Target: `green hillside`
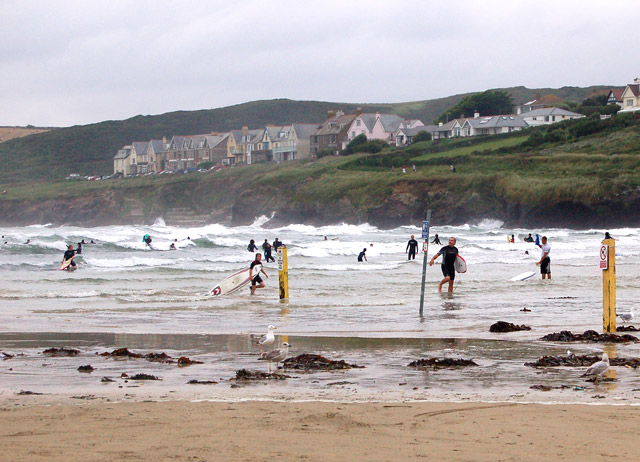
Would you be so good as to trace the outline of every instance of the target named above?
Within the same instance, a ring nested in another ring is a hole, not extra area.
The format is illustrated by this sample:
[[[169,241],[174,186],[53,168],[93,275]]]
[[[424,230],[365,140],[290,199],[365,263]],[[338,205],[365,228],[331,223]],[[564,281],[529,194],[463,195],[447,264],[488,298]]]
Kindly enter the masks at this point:
[[[3,224],[76,223],[86,226],[119,223],[151,223],[175,207],[186,208],[197,214],[209,216],[212,222],[239,224],[251,223],[256,216],[276,214],[273,223],[369,223],[384,227],[419,222],[425,210],[431,208],[437,221],[443,224],[462,224],[485,218],[498,218],[511,225],[567,227],[634,226],[640,218],[640,120],[633,115],[623,115],[607,120],[581,119],[498,136],[450,139],[437,142],[422,142],[400,150],[390,148],[378,154],[323,157],[317,160],[296,161],[285,164],[261,164],[186,175],[153,176],[101,181],[66,181],[0,185],[7,193],[0,196],[0,220]],[[403,174],[401,166],[417,166]]]
[[[269,124],[283,125],[295,122],[323,122],[328,110],[340,110],[353,113],[359,106],[366,112],[387,112],[396,113],[407,118],[417,118],[428,124],[443,112],[454,105],[468,94],[462,94],[433,100],[388,104],[362,104],[308,101],[295,101],[284,99],[251,102],[217,109],[193,111],[182,111],[150,116],[138,116],[122,121],[109,121],[88,125],[56,129],[49,132],[12,140],[0,144],[0,182],[22,181],[32,179],[60,179],[72,172],[84,175],[106,175],[112,173],[112,159],[118,149],[134,141],[143,141],[176,135],[199,134],[240,128],[245,125],[256,128]],[[586,87],[585,88],[569,87],[558,89],[528,89],[522,86],[504,89],[512,95],[514,103],[533,99],[538,94],[553,94],[572,101],[581,101],[595,90],[609,87]]]

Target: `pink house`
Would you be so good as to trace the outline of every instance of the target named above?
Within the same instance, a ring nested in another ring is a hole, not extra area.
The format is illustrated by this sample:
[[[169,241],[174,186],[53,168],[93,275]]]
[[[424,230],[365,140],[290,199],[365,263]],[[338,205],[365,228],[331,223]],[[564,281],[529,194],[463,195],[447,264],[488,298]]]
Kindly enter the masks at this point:
[[[395,142],[395,134],[399,127],[413,128],[424,125],[420,120],[404,120],[399,116],[394,114],[366,113],[360,113],[355,118],[349,127],[347,139],[343,144],[343,150],[349,142],[359,135],[364,134],[368,140],[378,139],[386,141],[390,143]]]

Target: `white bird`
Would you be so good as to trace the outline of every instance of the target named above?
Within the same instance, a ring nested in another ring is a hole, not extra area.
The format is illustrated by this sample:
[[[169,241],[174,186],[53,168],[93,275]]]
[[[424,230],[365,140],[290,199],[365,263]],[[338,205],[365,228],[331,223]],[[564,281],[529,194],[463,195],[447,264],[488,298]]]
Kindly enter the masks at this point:
[[[603,353],[601,361],[596,362],[589,367],[582,376],[583,377],[590,376],[594,376],[594,382],[597,382],[599,376],[601,376],[606,373],[610,366],[609,359],[607,353]]]
[[[278,328],[272,325],[268,325],[268,332],[260,338],[257,342],[258,346],[259,344],[261,348],[261,350],[265,347],[271,346],[275,343],[275,339],[274,330]]]
[[[272,370],[272,362],[276,362],[276,368],[278,363],[285,360],[288,355],[290,344],[286,342],[282,343],[282,348],[272,350],[266,353],[263,353],[259,359],[260,360],[264,360],[269,361],[269,372],[273,371]]]
[[[619,317],[620,317],[623,322],[623,323],[630,322],[634,317],[635,313],[635,309],[633,307],[629,312],[619,313],[615,314]]]

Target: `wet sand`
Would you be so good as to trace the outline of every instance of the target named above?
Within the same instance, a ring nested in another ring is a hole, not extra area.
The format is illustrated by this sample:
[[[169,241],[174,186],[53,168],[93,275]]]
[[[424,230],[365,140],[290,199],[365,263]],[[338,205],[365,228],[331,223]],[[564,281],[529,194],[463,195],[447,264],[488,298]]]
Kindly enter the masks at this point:
[[[0,460],[47,461],[185,460],[192,461],[225,460],[300,460],[321,461],[344,460],[373,461],[427,459],[488,461],[503,460],[535,461],[542,460],[634,460],[640,450],[640,440],[636,437],[640,419],[640,407],[621,406],[554,405],[499,403],[406,403],[244,402],[155,402],[9,407],[0,407]]]

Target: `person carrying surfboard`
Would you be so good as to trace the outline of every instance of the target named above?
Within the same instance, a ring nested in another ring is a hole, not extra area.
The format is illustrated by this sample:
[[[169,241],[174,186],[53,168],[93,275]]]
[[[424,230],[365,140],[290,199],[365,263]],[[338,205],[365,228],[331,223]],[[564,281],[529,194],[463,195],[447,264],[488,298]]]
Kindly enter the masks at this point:
[[[251,295],[254,295],[256,289],[265,287],[265,284],[260,275],[261,271],[268,279],[268,274],[264,271],[261,261],[262,257],[261,253],[256,253],[255,260],[251,263],[250,268],[249,276],[251,280]]]
[[[61,263],[63,264],[69,260],[71,260],[68,268],[71,269],[72,266],[75,270],[77,266],[73,259],[75,256],[75,251],[73,247],[73,245],[68,245],[67,250],[65,252]]]
[[[442,255],[443,259],[441,267],[444,277],[438,285],[438,291],[441,292],[443,284],[448,283],[448,292],[452,294],[455,277],[455,262],[458,255],[458,250],[455,246],[456,242],[456,238],[450,237],[448,241],[448,245],[441,248],[439,252],[434,255],[430,261],[429,265],[433,266],[434,262],[438,256]]]
[[[546,278],[551,279],[550,260],[549,254],[550,252],[550,246],[547,242],[547,237],[543,236],[541,240],[541,244],[538,245],[541,249],[542,252],[540,261],[536,264],[540,266],[541,275],[543,280]]]

